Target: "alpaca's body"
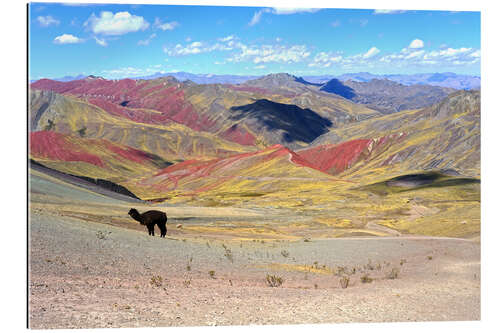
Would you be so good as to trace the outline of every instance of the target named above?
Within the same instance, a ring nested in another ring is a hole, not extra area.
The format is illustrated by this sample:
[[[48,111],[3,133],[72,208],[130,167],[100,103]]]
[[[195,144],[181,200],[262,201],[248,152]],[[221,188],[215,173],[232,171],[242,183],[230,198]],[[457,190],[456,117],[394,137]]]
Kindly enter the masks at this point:
[[[154,236],[154,227],[156,223],[161,232],[161,237],[165,237],[167,230],[166,225],[167,219],[167,215],[163,212],[155,210],[151,210],[140,214],[137,210],[132,208],[128,214],[134,219],[140,222],[140,224],[144,225],[148,228],[149,235]]]

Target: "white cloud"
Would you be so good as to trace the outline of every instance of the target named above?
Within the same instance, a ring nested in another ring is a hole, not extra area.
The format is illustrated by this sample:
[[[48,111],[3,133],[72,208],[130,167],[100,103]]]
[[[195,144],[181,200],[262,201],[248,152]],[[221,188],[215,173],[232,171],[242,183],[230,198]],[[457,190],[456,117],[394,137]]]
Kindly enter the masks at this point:
[[[56,19],[49,15],[50,16],[38,16],[36,20],[37,20],[40,26],[47,27],[51,25],[59,25],[60,23],[60,21]]]
[[[380,50],[378,48],[374,47],[371,47],[363,56],[363,58],[367,59],[372,57],[380,53]]]
[[[289,15],[299,13],[314,13],[322,9],[318,8],[294,8],[278,7],[274,7],[272,8],[265,8],[255,12],[251,20],[248,24],[249,26],[253,26],[260,22],[261,18],[264,13],[271,13],[277,15]]]
[[[308,64],[308,67],[321,67],[325,68],[329,67],[334,63],[338,63],[342,61],[343,59],[342,55],[335,53],[319,52],[321,53],[316,54],[312,62]]]
[[[150,25],[143,17],[132,15],[128,12],[118,12],[114,14],[108,11],[104,11],[100,13],[100,17],[96,17],[93,13],[90,18],[86,21],[84,25],[90,28],[91,31],[96,34],[109,35],[122,35],[128,33],[147,29]]]
[[[217,40],[221,41],[214,44],[210,44],[205,42],[195,41],[185,45],[178,44],[173,47],[164,47],[163,51],[171,56],[181,56],[194,54],[205,53],[216,51],[230,51],[234,49],[242,43],[236,42],[237,36],[231,35],[226,37],[220,38]]]
[[[296,63],[304,60],[311,55],[310,53],[305,45],[295,45],[289,46],[277,44],[271,45],[248,46],[241,43],[239,43],[235,46],[239,49],[239,53],[233,54],[231,58],[226,59],[231,62],[240,62],[249,61],[256,64],[272,62],[285,63]]]
[[[400,67],[417,66],[421,65],[446,67],[446,66],[469,65],[479,62],[480,58],[480,50],[476,50],[471,48],[448,48],[430,51],[426,51],[422,49],[403,48],[399,53],[388,54],[380,58],[380,61],[389,64]]]
[[[106,47],[108,45],[106,41],[107,40],[101,39],[100,39],[94,36],[94,38],[97,44],[101,46]]]
[[[265,69],[266,67],[266,65],[257,65],[259,66],[255,66],[254,69]]]
[[[374,14],[397,14],[406,12],[406,10],[399,10],[381,9],[376,9],[375,11],[374,9]]]
[[[223,38],[219,38],[218,40],[224,42],[228,42],[234,40],[236,37],[234,35],[230,35],[228,36]]]
[[[251,20],[248,24],[249,26],[253,26],[260,22],[262,14],[266,12],[270,12],[271,11],[267,8],[266,8],[256,12],[255,12]]]
[[[225,37],[219,38],[217,43],[211,43],[199,41],[195,41],[184,45],[178,44],[172,47],[164,47],[163,51],[170,56],[180,56],[193,55],[217,51],[221,52],[234,51],[224,60],[228,62],[252,62],[255,64],[261,64],[273,62],[280,63],[296,63],[307,59],[311,53],[305,45],[283,45],[280,38],[276,43],[263,45],[246,45],[238,40],[238,37],[231,35]]]
[[[418,39],[415,39],[410,43],[409,48],[416,49],[425,47],[424,46],[424,42],[422,40]]]
[[[423,50],[419,50],[421,51],[416,51],[412,52],[405,56],[405,59],[419,58],[426,52]]]
[[[331,26],[335,28],[340,26],[341,25],[341,21],[340,20],[336,20],[332,22],[331,21]]]
[[[69,34],[65,34],[55,37],[54,41],[52,41],[56,44],[73,44],[83,42],[83,40],[73,35]]]
[[[286,15],[298,13],[314,13],[320,10],[319,8],[287,8],[279,7],[275,7],[272,9],[272,13],[278,15]]]
[[[203,52],[202,48],[199,48],[203,45],[202,44],[201,42],[193,42],[185,46],[178,44],[172,49],[167,49],[169,48],[164,47],[164,52],[171,56],[179,56],[195,54],[201,53]]]
[[[140,40],[138,41],[138,45],[146,46],[150,44],[151,40],[155,38],[157,36],[156,33],[154,33],[149,36],[149,37],[144,40]]]
[[[480,58],[481,56],[481,52],[482,51],[478,50],[474,52],[469,54],[468,56],[471,57],[476,58]]]
[[[164,31],[169,30],[173,30],[180,25],[179,24],[179,23],[175,21],[162,23],[160,19],[159,18],[155,18],[154,27],[160,29]]]

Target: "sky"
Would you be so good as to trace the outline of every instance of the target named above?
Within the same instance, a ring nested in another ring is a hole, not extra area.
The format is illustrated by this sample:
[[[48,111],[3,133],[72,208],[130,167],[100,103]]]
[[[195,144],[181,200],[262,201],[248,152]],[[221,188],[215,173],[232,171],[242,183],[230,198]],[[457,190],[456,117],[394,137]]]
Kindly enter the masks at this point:
[[[299,76],[312,75],[339,75],[344,73],[367,72],[378,74],[402,74],[452,72],[459,74],[480,75],[481,46],[480,12],[405,10],[256,7],[108,4],[86,4],[30,3],[28,17],[29,79],[52,78],[80,75],[96,75],[112,79],[182,71],[201,74],[264,75],[270,73],[285,72]]]

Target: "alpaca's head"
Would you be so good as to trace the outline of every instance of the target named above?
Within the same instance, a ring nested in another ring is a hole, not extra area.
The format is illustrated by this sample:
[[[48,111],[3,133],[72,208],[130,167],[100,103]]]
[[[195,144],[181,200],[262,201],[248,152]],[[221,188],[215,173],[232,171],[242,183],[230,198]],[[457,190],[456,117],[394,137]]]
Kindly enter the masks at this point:
[[[135,219],[136,217],[140,215],[138,211],[135,209],[133,208],[129,210],[128,215],[129,215],[133,218]]]

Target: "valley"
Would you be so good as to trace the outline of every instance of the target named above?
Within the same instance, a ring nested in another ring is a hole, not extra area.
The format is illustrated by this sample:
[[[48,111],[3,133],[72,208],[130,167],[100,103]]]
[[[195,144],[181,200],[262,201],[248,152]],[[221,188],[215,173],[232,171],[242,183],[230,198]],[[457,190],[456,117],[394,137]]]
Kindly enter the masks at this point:
[[[169,78],[109,80],[94,76],[66,82],[43,79],[30,84],[29,136],[30,268],[30,320],[33,328],[66,328],[216,325],[449,320],[479,320],[481,208],[480,145],[480,91],[397,86],[399,99],[390,99],[380,93],[369,100],[353,98],[382,83],[376,92],[397,84],[380,80],[354,84],[337,81],[318,85],[282,72],[236,84],[220,83],[201,84]],[[166,239],[148,236],[145,228],[127,215],[130,208],[163,210],[168,215]],[[348,83],[353,95],[345,92]]]

